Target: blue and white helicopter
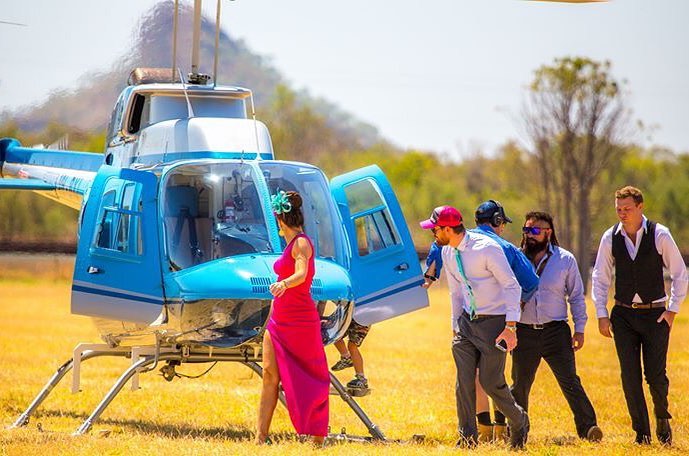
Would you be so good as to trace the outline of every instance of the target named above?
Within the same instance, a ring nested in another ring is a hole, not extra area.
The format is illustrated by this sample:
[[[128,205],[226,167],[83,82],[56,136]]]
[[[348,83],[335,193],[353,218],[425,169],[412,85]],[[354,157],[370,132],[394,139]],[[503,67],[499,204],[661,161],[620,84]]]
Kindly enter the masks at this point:
[[[360,324],[373,324],[429,305],[421,269],[402,211],[386,178],[377,166],[369,166],[328,180],[321,170],[310,164],[275,160],[268,128],[254,117],[252,92],[248,89],[207,84],[213,79],[198,72],[201,0],[195,0],[192,70],[185,83],[174,63],[170,69],[136,69],[116,102],[108,128],[104,154],[25,148],[13,139],[0,139],[0,189],[27,189],[79,210],[79,233],[71,297],[71,313],[92,317],[105,343],[77,345],[72,358],[62,365],[12,427],[27,426],[31,415],[67,373],[73,371],[72,391],[79,391],[80,362],[99,356],[131,357],[132,363],[74,434],[84,434],[131,378],[133,389],[138,387],[138,373],[151,371],[163,362],[162,373],[170,381],[180,363],[241,362],[261,375],[261,340],[273,300],[267,286],[275,280],[272,265],[284,248],[269,201],[277,190],[296,190],[304,197],[305,230],[314,242],[317,269],[311,292],[321,311],[324,345],[341,338],[353,315]],[[386,438],[332,373],[332,387],[362,420],[375,440]]]

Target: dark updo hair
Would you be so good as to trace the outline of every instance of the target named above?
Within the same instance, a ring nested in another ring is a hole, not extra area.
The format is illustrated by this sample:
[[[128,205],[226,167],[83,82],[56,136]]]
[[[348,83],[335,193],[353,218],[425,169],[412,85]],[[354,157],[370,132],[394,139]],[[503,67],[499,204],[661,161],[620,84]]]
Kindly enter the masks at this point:
[[[276,217],[289,227],[294,228],[301,228],[304,224],[304,218],[302,210],[301,210],[303,202],[299,193],[294,191],[286,191],[286,195],[291,205],[291,210],[288,212],[277,214]]]

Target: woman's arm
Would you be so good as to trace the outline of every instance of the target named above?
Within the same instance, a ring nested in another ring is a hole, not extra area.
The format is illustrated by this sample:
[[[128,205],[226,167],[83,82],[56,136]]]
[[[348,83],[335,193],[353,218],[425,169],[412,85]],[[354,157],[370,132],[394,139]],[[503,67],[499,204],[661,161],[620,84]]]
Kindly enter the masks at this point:
[[[278,297],[284,294],[285,290],[299,285],[305,281],[308,269],[308,263],[313,253],[312,249],[308,241],[305,238],[301,237],[294,242],[291,254],[295,261],[295,271],[292,275],[281,281],[271,284],[270,291],[274,296]]]

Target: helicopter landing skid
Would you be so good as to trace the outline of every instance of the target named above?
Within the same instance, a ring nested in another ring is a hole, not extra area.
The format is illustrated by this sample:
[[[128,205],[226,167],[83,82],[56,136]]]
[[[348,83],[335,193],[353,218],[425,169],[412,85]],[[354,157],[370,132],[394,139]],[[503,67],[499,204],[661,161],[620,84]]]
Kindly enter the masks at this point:
[[[174,378],[174,366],[183,363],[236,362],[246,366],[262,377],[263,369],[258,363],[258,358],[251,360],[247,352],[214,350],[209,348],[193,350],[186,346],[180,347],[171,346],[154,349],[150,346],[140,347],[111,347],[100,344],[80,344],[75,348],[73,357],[60,366],[27,408],[9,428],[17,428],[27,426],[31,416],[69,371],[73,370],[72,392],[79,392],[80,366],[82,362],[96,357],[109,356],[131,358],[132,364],[121,375],[95,409],[72,435],[82,435],[89,432],[95,422],[131,378],[133,389],[138,388],[138,374],[152,371],[151,364],[155,366],[160,362],[165,361],[169,363],[161,369],[170,379]],[[357,437],[340,434],[331,434],[328,438],[340,441],[386,441],[384,434],[370,419],[359,405],[347,391],[334,374],[330,373],[330,382],[336,392],[349,406],[367,428],[372,437]],[[280,390],[279,397],[280,402],[285,405],[284,395]]]

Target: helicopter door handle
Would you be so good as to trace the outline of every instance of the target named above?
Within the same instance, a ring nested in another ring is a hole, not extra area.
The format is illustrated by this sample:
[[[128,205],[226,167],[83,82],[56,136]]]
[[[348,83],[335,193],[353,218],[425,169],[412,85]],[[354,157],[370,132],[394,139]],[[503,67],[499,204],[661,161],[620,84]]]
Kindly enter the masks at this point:
[[[405,271],[409,269],[409,267],[408,263],[404,262],[394,267],[396,268],[393,268],[397,271]]]
[[[103,272],[100,268],[92,266],[89,266],[87,270],[88,273],[91,274],[98,274]]]

